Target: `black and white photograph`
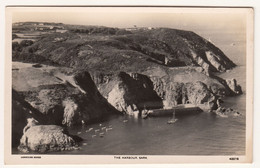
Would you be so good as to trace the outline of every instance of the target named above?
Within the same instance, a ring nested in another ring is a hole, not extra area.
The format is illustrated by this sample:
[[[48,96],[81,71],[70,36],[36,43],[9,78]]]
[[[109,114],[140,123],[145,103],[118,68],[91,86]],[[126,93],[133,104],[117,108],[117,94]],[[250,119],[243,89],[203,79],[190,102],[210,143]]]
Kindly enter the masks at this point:
[[[32,162],[45,164],[60,163],[56,158],[64,158],[63,163],[93,163],[95,157],[106,163],[140,163],[157,162],[164,155],[169,163],[199,162],[248,163],[252,160],[253,68],[253,9],[249,8],[143,7],[7,7],[7,30],[9,30],[7,48],[9,54],[6,55],[10,94],[5,95],[11,106],[5,110],[5,119],[8,123],[5,129],[5,146],[6,162],[11,164],[15,162],[26,164]],[[48,157],[52,157],[49,163],[44,160]],[[68,156],[75,158],[65,161]]]

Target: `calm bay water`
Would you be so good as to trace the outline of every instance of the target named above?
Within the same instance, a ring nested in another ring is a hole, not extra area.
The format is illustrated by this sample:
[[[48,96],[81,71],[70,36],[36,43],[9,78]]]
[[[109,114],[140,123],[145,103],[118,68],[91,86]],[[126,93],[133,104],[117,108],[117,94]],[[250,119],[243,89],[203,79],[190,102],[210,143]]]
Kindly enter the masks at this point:
[[[76,134],[80,131],[82,134],[78,135],[84,139],[80,150],[61,152],[64,154],[93,154],[114,155],[118,154],[135,155],[206,155],[240,155],[244,154],[245,142],[245,119],[243,116],[239,118],[222,118],[211,113],[203,113],[185,116],[176,116],[179,120],[174,124],[166,124],[170,117],[150,118],[145,120],[124,116],[116,117],[102,123],[102,127],[96,124],[87,127],[75,128],[69,132]],[[104,137],[100,137],[94,130],[109,126],[112,126],[113,129],[106,132],[104,130]],[[84,132],[90,128],[94,129],[88,133]],[[127,119],[127,123],[123,121]],[[98,136],[91,137],[96,134]]]

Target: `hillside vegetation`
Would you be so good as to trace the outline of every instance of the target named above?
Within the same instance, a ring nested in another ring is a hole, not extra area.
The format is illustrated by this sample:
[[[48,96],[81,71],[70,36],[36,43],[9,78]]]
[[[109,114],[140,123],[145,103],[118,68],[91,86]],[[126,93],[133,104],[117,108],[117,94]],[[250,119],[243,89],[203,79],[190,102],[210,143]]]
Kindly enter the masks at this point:
[[[32,44],[28,42],[20,45],[16,43],[13,44],[13,61],[35,62],[53,64],[57,64],[63,66],[80,69],[109,72],[122,71],[137,71],[141,72],[150,67],[156,67],[160,66],[165,67],[196,66],[202,67],[205,71],[222,72],[235,66],[233,62],[227,58],[223,52],[215,46],[203,38],[192,32],[166,28],[146,29],[138,29],[131,31],[115,28],[88,26],[81,26],[63,25],[68,31],[64,33],[53,32],[42,35],[40,39]]]

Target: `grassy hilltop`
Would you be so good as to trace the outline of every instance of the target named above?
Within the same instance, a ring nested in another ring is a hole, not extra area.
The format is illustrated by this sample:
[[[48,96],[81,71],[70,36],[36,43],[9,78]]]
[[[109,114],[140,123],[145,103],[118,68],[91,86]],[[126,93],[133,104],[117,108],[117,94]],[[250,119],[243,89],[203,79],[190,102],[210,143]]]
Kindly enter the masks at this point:
[[[222,72],[235,66],[233,62],[227,58],[223,52],[215,46],[203,38],[192,32],[166,28],[143,28],[125,29],[91,26],[85,26],[63,25],[59,24],[58,28],[66,30],[66,33],[54,32],[45,28],[41,31],[50,32],[40,36],[39,39],[32,44],[29,42],[21,47],[16,43],[13,44],[13,60],[29,62],[37,62],[41,63],[45,62],[78,69],[86,69],[90,71],[103,71],[107,72],[124,71],[137,71],[141,72],[151,67],[161,67],[200,66],[206,70]],[[32,31],[24,30],[28,25],[20,26],[21,31],[28,32]],[[19,26],[14,27],[15,31],[19,30]],[[34,22],[32,27],[35,27]],[[51,27],[54,29],[55,25]]]

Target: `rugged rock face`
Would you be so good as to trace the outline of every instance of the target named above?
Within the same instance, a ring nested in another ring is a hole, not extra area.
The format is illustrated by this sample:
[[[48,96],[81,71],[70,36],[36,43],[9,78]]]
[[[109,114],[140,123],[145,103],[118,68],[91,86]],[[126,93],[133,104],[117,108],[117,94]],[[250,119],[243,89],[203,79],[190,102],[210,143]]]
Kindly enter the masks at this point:
[[[208,87],[207,85],[202,82],[190,82],[186,83],[176,82],[167,82],[159,78],[153,77],[149,78],[144,75],[138,74],[129,74],[121,72],[119,75],[121,80],[114,87],[108,95],[108,102],[112,105],[118,110],[125,113],[129,114],[133,114],[145,108],[147,109],[160,108],[170,108],[178,104],[189,104],[187,103],[196,104],[201,104],[208,103],[211,109],[216,108],[216,97]]]
[[[165,96],[166,92],[165,94],[166,88],[165,89],[166,85],[166,81],[164,79],[156,77],[152,77],[150,78],[153,83],[153,90],[156,91],[157,95],[161,97],[163,99],[165,99]]]
[[[31,110],[27,109],[23,108],[23,107],[19,101],[15,100],[15,98],[13,98],[12,103],[12,145],[13,147],[17,145],[18,144],[20,139],[23,134],[23,128],[25,127],[26,123],[26,115],[28,115],[30,111]]]
[[[32,107],[28,102],[24,101],[24,98],[19,95],[15,90],[12,90],[12,146],[14,146],[18,145],[21,137],[22,137],[23,133],[23,128],[26,126],[27,122],[27,118],[31,118],[31,117],[35,118],[41,123],[45,122],[46,124],[52,122],[51,119],[41,113]]]
[[[48,85],[39,87],[38,91],[32,92],[28,92],[24,94],[26,99],[32,106],[48,116],[53,116],[57,125],[64,124],[68,126],[75,124],[86,123],[92,120],[102,117],[107,114],[112,113],[114,109],[110,107],[106,101],[98,92],[96,88],[90,85],[91,81],[88,81],[92,78],[85,78],[81,81],[79,78],[79,73],[75,77],[76,83],[80,85],[81,89],[86,93],[81,93],[80,89],[76,88],[69,83],[54,85]]]
[[[12,146],[15,147],[19,145],[18,149],[22,152],[26,153],[30,151],[44,152],[50,150],[65,150],[74,149],[75,144],[75,140],[79,140],[79,138],[73,136],[69,136],[62,127],[54,125],[47,125],[56,123],[56,118],[54,118],[53,114],[45,115],[38,110],[33,107],[27,102],[25,101],[23,97],[19,95],[19,93],[14,90],[12,92]],[[61,116],[57,117],[62,118],[62,114]]]
[[[191,56],[196,63],[202,68],[205,73],[205,74],[209,76],[210,70],[213,71],[214,71],[214,69],[212,65],[212,64],[209,63],[205,58],[198,55],[194,50],[190,49],[190,52]]]
[[[238,85],[236,79],[226,79],[226,82],[228,86],[231,90],[233,93],[234,94],[242,94],[242,90],[240,85]]]
[[[222,63],[223,63],[222,65],[219,61],[221,60],[219,56],[218,56],[212,52],[211,51],[207,51],[205,52],[207,60],[211,63],[211,64],[217,71],[221,72],[225,71],[225,67],[223,66],[225,66],[225,62],[223,60]]]
[[[158,107],[162,107],[162,101],[161,99],[156,93],[153,89],[153,85],[151,81],[147,76],[135,73],[132,73],[128,74],[124,72],[120,72],[118,76],[118,82],[114,87],[110,93],[108,95],[108,102],[112,105],[119,111],[124,112],[128,114],[132,114],[144,108],[145,108],[145,104],[149,104],[155,102]]]
[[[165,93],[166,93],[164,100],[164,108],[169,108],[174,106],[178,104],[186,104],[185,97],[186,99],[186,95],[184,91],[185,88],[183,83],[174,82],[170,82],[166,87]]]
[[[237,117],[241,116],[241,113],[236,110],[235,110],[231,108],[220,107],[222,106],[219,107],[214,111],[218,116],[223,117]]]
[[[170,108],[176,105],[181,104],[200,104],[209,103],[210,110],[216,108],[216,96],[208,89],[207,85],[202,82],[184,83],[176,83],[178,82],[172,83],[172,82],[167,85],[166,84],[166,89],[165,91],[166,95],[164,99],[164,108]]]
[[[68,84],[59,84],[55,85],[49,85],[41,86],[35,91],[21,92],[24,96],[26,101],[28,101],[31,105],[42,113],[53,118],[54,120],[54,124],[61,125],[63,120],[64,110],[68,111],[68,107],[65,104],[64,100],[80,96],[84,96],[79,90]],[[66,122],[63,124],[67,124],[69,125],[71,124]],[[71,117],[70,121],[73,120]]]
[[[62,103],[63,108],[64,106],[64,111],[62,124],[65,125],[71,126],[71,125],[75,119],[73,118],[77,118],[80,112],[78,106],[75,101],[71,98],[66,98]]]
[[[63,150],[71,150],[76,144],[75,140],[65,132],[63,128],[59,126],[55,125],[34,125],[27,129],[21,139],[20,142],[18,149],[23,152],[35,151],[40,152],[52,151]]]
[[[210,100],[214,99],[213,96],[213,95],[208,89],[206,85],[202,82],[196,82],[194,83],[187,83],[185,87],[186,88],[188,101],[193,104],[202,104],[209,101]]]
[[[44,123],[49,123],[59,125],[65,125],[70,126],[76,124],[80,124],[85,123],[106,117],[106,115],[112,114],[116,111],[99,92],[89,73],[85,71],[75,72],[70,72],[70,69],[61,69],[56,67],[42,66],[44,67],[35,68],[27,64],[19,64],[18,68],[23,67],[18,72],[14,72],[13,79],[14,82],[13,87],[17,89],[19,94],[23,96],[24,101],[28,102],[34,109],[48,118]],[[20,77],[24,75],[26,79]],[[51,122],[47,121],[51,118]]]

